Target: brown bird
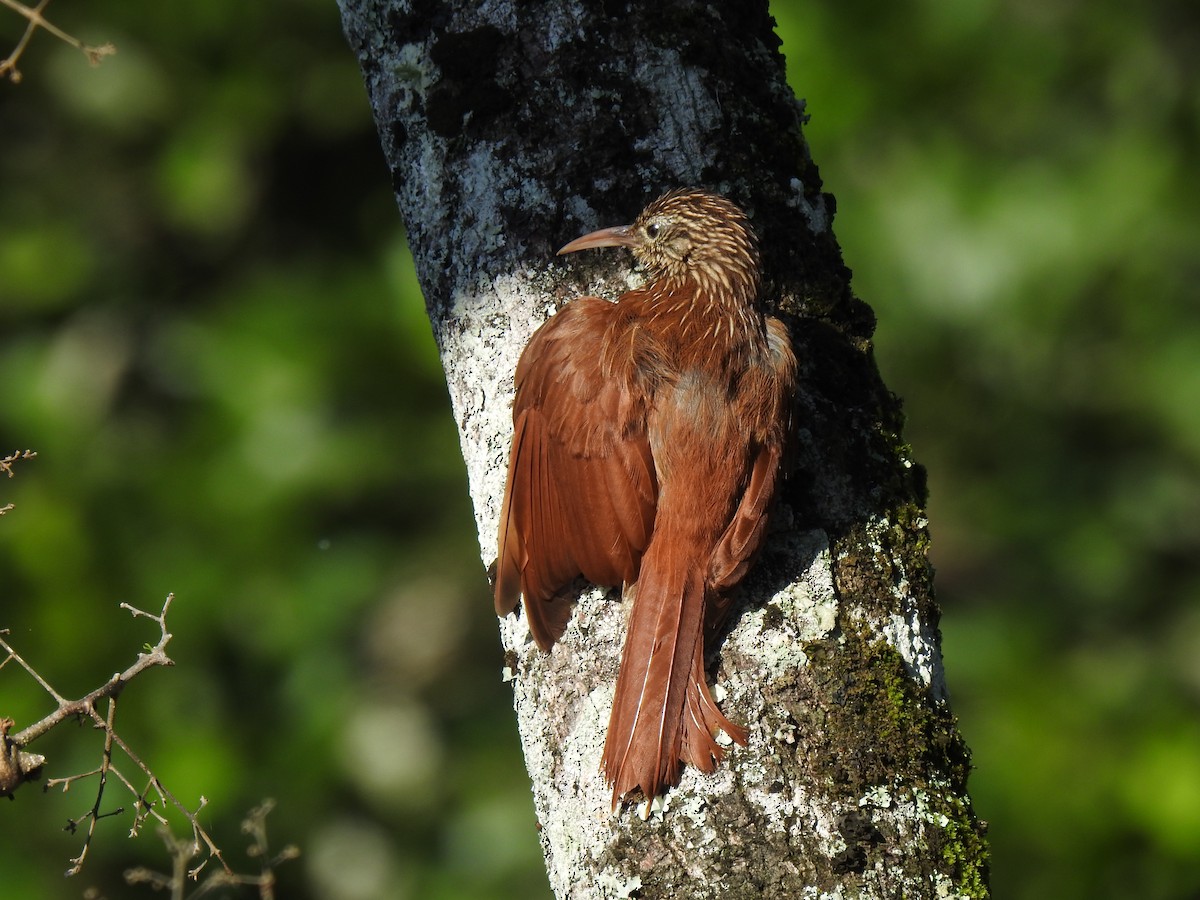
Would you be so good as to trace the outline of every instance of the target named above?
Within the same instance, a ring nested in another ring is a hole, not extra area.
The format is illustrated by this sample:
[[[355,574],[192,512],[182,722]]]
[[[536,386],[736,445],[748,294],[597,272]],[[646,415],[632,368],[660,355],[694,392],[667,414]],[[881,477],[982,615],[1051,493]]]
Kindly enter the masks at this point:
[[[566,244],[559,255],[596,247],[627,247],[644,266],[650,281],[613,302],[590,296],[575,299],[539,328],[524,349],[515,373],[514,436],[499,533],[495,604],[500,617],[512,611],[522,595],[531,636],[547,652],[565,630],[571,607],[559,591],[579,574],[599,585],[622,585],[632,605],[602,762],[605,779],[614,786],[613,805],[638,786],[649,800],[677,782],[681,760],[712,773],[724,753],[714,739],[719,729],[744,746],[748,733],[721,714],[710,694],[704,674],[704,642],[717,631],[728,609],[727,591],[743,578],[763,538],[787,430],[787,414],[797,366],[784,325],[759,311],[760,265],[756,238],[743,211],[721,196],[695,189],[672,190],[646,207],[632,224],[598,230]]]

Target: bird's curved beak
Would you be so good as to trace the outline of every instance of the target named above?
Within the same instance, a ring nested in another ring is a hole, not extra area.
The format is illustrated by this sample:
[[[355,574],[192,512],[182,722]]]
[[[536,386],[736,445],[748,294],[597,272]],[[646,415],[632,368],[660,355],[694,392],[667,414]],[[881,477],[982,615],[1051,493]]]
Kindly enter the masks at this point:
[[[637,242],[632,225],[623,225],[601,229],[590,233],[576,239],[565,245],[558,252],[558,256],[586,249],[615,246],[632,248],[636,246]]]

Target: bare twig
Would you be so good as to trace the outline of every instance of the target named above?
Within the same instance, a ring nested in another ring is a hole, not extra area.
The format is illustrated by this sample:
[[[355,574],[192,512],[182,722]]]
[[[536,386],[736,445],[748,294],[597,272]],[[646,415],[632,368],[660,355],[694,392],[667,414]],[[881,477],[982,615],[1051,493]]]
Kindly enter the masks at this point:
[[[12,723],[0,724],[0,754],[9,764],[0,761],[0,793],[9,793],[23,782],[32,779],[45,760],[23,751],[24,747],[68,719],[87,717],[105,734],[101,765],[92,771],[49,780],[45,788],[61,787],[64,792],[83,779],[98,776],[96,795],[90,809],[78,818],[68,821],[67,830],[74,832],[85,820],[89,824],[81,853],[72,860],[67,875],[77,875],[86,859],[98,820],[124,812],[123,808],[101,813],[101,804],[110,779],[115,779],[135,797],[134,817],[129,836],[136,836],[147,819],[153,817],[161,827],[167,827],[167,818],[158,810],[173,806],[188,822],[192,830],[188,860],[206,850],[205,858],[185,874],[194,881],[210,860],[216,858],[224,874],[234,876],[219,848],[197,819],[197,814],[208,802],[202,796],[195,812],[179,801],[114,728],[118,697],[131,680],[151,667],[174,665],[165,650],[172,637],[165,620],[174,597],[168,594],[159,614],[150,613],[123,602],[120,606],[136,617],[146,617],[158,624],[160,631],[158,642],[137,656],[137,660],[122,672],[115,673],[104,685],[76,700],[67,700],[6,641],[4,632],[0,631],[0,647],[7,655],[0,663],[1,669],[11,661],[24,669],[58,705],[53,712],[9,738]],[[148,778],[146,788],[139,790],[114,763],[114,747]],[[107,716],[101,715],[95,706],[103,699],[108,699]]]
[[[108,773],[111,768],[113,724],[115,718],[116,698],[110,698],[104,747],[101,765],[97,772],[99,776],[95,800],[90,810],[80,820],[70,820],[67,829],[73,833],[82,819],[88,820],[88,829],[81,852],[77,857],[71,860],[72,867],[65,873],[69,876],[77,874],[81,869],[88,853],[98,820],[107,815],[118,815],[123,812],[123,807],[106,814],[101,814],[100,807],[107,782]]]
[[[0,470],[10,478],[14,476],[13,466],[12,464],[18,460],[29,459],[36,457],[36,451],[28,450],[15,452],[0,460]],[[9,503],[0,507],[0,517],[13,508],[13,504]],[[2,68],[0,70],[0,77],[3,73]]]
[[[266,819],[275,806],[274,801],[268,798],[258,807],[250,811],[242,824],[243,833],[251,835],[252,843],[247,850],[247,855],[260,861],[260,871],[258,875],[238,874],[227,869],[215,871],[189,897],[198,898],[225,887],[240,886],[257,887],[260,900],[274,900],[276,879],[275,870],[281,863],[297,858],[300,850],[290,844],[273,857],[269,854]],[[170,854],[172,862],[172,874],[160,873],[145,867],[139,867],[125,871],[125,881],[130,884],[147,884],[158,890],[170,890],[172,900],[183,900],[185,881],[195,879],[196,868],[188,870],[188,864],[200,849],[196,844],[176,837],[169,829],[160,828],[160,833]]]
[[[186,880],[185,871],[189,860],[194,856],[197,849],[193,843],[177,838],[166,825],[159,827],[159,834],[166,845],[172,861],[172,872],[169,876],[144,867],[137,867],[126,871],[124,875],[126,882],[131,885],[138,884],[147,884],[156,890],[171,890],[171,900],[183,900]]]
[[[94,718],[103,726],[103,721],[95,712],[95,704],[102,699],[117,697],[129,682],[142,672],[154,666],[173,666],[173,661],[165,654],[165,647],[172,637],[166,630],[165,617],[173,598],[173,594],[168,596],[159,615],[149,614],[122,602],[121,607],[129,610],[136,616],[144,616],[152,619],[160,625],[161,635],[157,644],[147,652],[138,654],[137,660],[123,672],[114,674],[106,684],[75,701],[67,701],[44,680],[4,639],[0,637],[0,646],[10,657],[24,668],[59,704],[56,710],[38,722],[27,727],[13,737],[13,742],[24,747],[68,718],[86,716]]]
[[[14,474],[12,464],[18,460],[31,459],[37,457],[37,452],[28,449],[24,451],[17,451],[7,456],[0,460],[0,472],[3,472],[11,478]],[[0,0],[1,3],[5,0]]]
[[[5,60],[0,60],[0,78],[7,77],[14,83],[19,83],[23,77],[16,65],[25,51],[35,31],[39,28],[44,30],[83,53],[91,66],[98,66],[104,57],[114,54],[117,48],[111,43],[95,46],[87,45],[51,23],[42,14],[50,0],[41,0],[35,7],[29,7],[16,0],[0,0],[0,4],[13,10],[26,19],[27,23],[24,33],[14,49]]]
[[[261,900],[274,900],[275,870],[281,863],[298,858],[300,851],[295,845],[287,845],[275,856],[270,856],[267,837],[266,818],[274,808],[276,802],[272,799],[267,799],[261,805],[250,812],[242,824],[242,831],[252,836],[253,843],[248,852],[249,857],[261,859],[261,873],[257,877],[239,876],[241,884],[258,886]]]

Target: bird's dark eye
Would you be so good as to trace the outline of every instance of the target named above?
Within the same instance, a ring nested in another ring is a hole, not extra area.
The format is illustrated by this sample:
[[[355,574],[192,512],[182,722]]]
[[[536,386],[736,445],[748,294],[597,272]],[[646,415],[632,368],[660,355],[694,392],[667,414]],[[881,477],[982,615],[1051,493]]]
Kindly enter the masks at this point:
[[[646,232],[649,238],[653,239],[657,238],[661,230],[661,226],[657,223],[650,223],[646,228]]]

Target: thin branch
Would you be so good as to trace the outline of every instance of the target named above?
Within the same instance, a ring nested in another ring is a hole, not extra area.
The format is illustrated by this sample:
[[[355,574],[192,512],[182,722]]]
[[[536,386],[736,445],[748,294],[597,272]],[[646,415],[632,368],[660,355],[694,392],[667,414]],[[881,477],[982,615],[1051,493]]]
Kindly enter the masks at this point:
[[[76,700],[65,700],[5,639],[6,631],[0,631],[0,646],[7,654],[0,666],[13,662],[21,666],[57,703],[55,711],[10,738],[7,733],[13,726],[10,719],[0,722],[0,794],[9,793],[22,783],[34,777],[33,768],[40,769],[45,758],[22,752],[22,748],[70,718],[88,717],[105,735],[101,765],[90,772],[49,780],[45,788],[61,787],[64,792],[81,779],[98,776],[96,796],[91,808],[77,819],[69,820],[67,829],[74,832],[85,819],[89,827],[82,850],[66,874],[73,875],[80,871],[88,853],[98,820],[124,811],[101,813],[100,808],[109,778],[116,778],[135,798],[134,820],[129,836],[136,836],[146,819],[151,816],[164,828],[168,821],[155,807],[173,806],[190,824],[192,831],[189,859],[206,849],[208,855],[186,874],[195,881],[210,859],[216,858],[225,875],[234,876],[220,849],[200,823],[196,814],[208,804],[203,796],[194,812],[175,797],[115,729],[115,716],[118,697],[131,680],[151,667],[175,665],[165,652],[172,637],[166,625],[166,617],[175,596],[169,593],[158,615],[125,603],[119,605],[134,616],[148,618],[159,624],[160,636],[157,644],[137,656],[137,660],[124,671],[115,674],[101,687]],[[115,746],[149,779],[146,788],[139,791],[112,761]],[[102,716],[95,707],[102,698],[109,701],[107,716]]]
[[[175,807],[185,818],[192,827],[194,848],[198,852],[201,842],[208,850],[210,855],[187,874],[194,880],[207,864],[209,858],[216,858],[226,872],[232,874],[232,870],[225,860],[220,850],[205,829],[200,824],[196,814],[208,804],[207,798],[201,796],[196,812],[191,811],[166,788],[150,769],[115,732],[110,732],[113,741],[150,779],[150,785],[162,801]],[[146,792],[137,795],[150,813],[151,808],[150,804],[145,804],[144,795],[149,792],[149,787]],[[161,823],[166,821],[156,813],[152,813]],[[100,722],[98,715],[93,711],[92,717]]]
[[[10,478],[14,476],[12,464],[19,460],[31,459],[37,457],[37,452],[28,449],[24,451],[17,451],[7,456],[0,460],[0,472],[4,472]],[[7,0],[0,0],[0,2],[7,2]]]
[[[37,456],[36,452],[28,449],[24,451],[17,451],[7,456],[0,460],[0,470],[10,478],[14,477],[13,464],[16,460],[30,459]],[[13,508],[13,504],[7,503],[0,507],[0,517]],[[0,78],[3,74],[3,69],[0,67]],[[0,0],[0,2],[6,2],[6,0]]]
[[[178,839],[166,825],[159,827],[159,834],[167,847],[172,863],[172,872],[169,876],[141,866],[126,871],[124,877],[127,884],[147,884],[156,890],[170,890],[172,900],[183,900],[186,880],[185,874],[187,863],[197,850],[189,841]]]
[[[116,47],[111,43],[95,46],[85,44],[47,20],[42,14],[50,0],[41,0],[35,7],[29,7],[15,0],[0,0],[0,4],[13,10],[26,19],[27,23],[24,33],[9,56],[0,62],[0,78],[7,77],[14,83],[20,83],[22,76],[17,64],[27,47],[35,31],[40,28],[83,53],[91,66],[98,66],[104,58],[116,52]]]
[[[3,665],[7,665],[9,661],[14,661],[22,667],[60,706],[70,703],[55,691],[53,687],[14,650],[1,636],[0,645],[8,654]],[[39,736],[41,732],[30,737],[26,737],[27,728],[13,738],[14,743],[24,745]],[[7,629],[0,634],[8,634]]]
[[[242,830],[252,836],[254,843],[248,852],[249,856],[262,860],[262,873],[255,881],[247,877],[242,883],[255,884],[259,887],[261,900],[273,900],[275,880],[274,871],[281,863],[298,858],[300,854],[299,848],[294,845],[286,845],[276,856],[270,857],[267,837],[266,818],[274,808],[276,802],[272,799],[266,799],[257,809],[252,810],[242,825]]]
[[[266,819],[275,806],[274,800],[268,799],[249,812],[242,824],[242,832],[251,836],[252,844],[247,850],[247,856],[260,861],[260,873],[255,875],[235,873],[227,868],[213,872],[189,897],[198,898],[228,887],[257,887],[260,900],[275,900],[276,868],[281,864],[299,857],[300,851],[294,845],[289,845],[272,857],[269,852]],[[172,874],[168,875],[145,867],[137,867],[124,872],[127,884],[148,884],[157,890],[170,891],[172,900],[183,900],[185,881],[195,879],[199,867],[188,870],[188,863],[199,851],[199,847],[194,843],[179,839],[166,827],[159,830],[170,855],[172,863]]]
[[[91,808],[84,816],[88,821],[88,829],[81,852],[77,857],[71,860],[71,868],[65,873],[68,877],[76,874],[80,871],[87,856],[95,831],[96,823],[105,815],[117,815],[124,811],[122,807],[110,813],[101,815],[100,808],[107,782],[107,777],[112,764],[112,749],[113,725],[115,717],[116,698],[110,698],[104,747],[101,765],[98,771],[99,776],[96,796]],[[80,820],[70,820],[67,829],[73,833]]]
[[[139,653],[136,661],[123,672],[114,674],[106,684],[75,701],[67,701],[50,686],[4,639],[0,637],[0,646],[28,672],[58,703],[58,708],[38,722],[27,727],[13,737],[13,742],[22,746],[29,744],[68,718],[82,716],[97,718],[103,728],[103,722],[95,712],[95,704],[102,699],[117,697],[129,682],[142,672],[154,666],[173,666],[174,662],[165,654],[165,648],[173,636],[166,630],[165,617],[173,598],[171,593],[164,603],[162,610],[158,615],[150,614],[122,602],[121,607],[129,610],[136,616],[151,618],[160,625],[161,635],[157,644],[146,653]]]

